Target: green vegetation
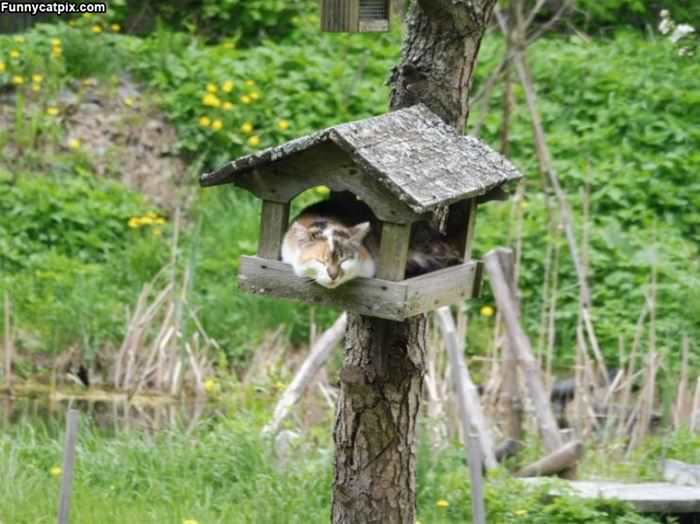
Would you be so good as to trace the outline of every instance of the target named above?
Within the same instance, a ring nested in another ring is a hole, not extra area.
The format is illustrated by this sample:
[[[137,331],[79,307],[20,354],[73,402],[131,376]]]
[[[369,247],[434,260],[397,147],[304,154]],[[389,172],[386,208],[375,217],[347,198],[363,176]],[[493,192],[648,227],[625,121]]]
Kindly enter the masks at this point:
[[[184,431],[164,431],[154,436],[126,431],[112,437],[84,422],[79,435],[71,523],[176,522],[193,519],[200,523],[322,523],[328,521],[332,475],[332,452],[327,435],[319,439],[306,438],[294,441],[287,461],[282,465],[274,455],[271,443],[260,439],[258,421],[237,406],[235,415],[202,423],[191,434]],[[62,435],[55,425],[41,426],[19,425],[0,436],[0,520],[17,524],[32,523],[55,514],[60,472]],[[550,501],[545,495],[547,488],[527,489],[505,475],[496,475],[487,492],[488,522],[538,524],[650,524],[657,521],[639,515],[618,504],[585,502],[566,495]],[[462,523],[470,519],[469,486],[461,452],[457,447],[435,455],[426,443],[420,447],[417,480],[419,521],[424,524]]]

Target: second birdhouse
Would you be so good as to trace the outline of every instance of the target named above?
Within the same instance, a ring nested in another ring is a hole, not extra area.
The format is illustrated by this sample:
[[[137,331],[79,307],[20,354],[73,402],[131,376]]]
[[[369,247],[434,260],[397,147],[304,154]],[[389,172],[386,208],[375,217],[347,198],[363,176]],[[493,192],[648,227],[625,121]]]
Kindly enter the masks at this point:
[[[339,125],[236,160],[201,178],[201,186],[233,184],[251,192],[263,200],[260,237],[257,256],[243,256],[240,261],[239,282],[242,289],[253,293],[331,305],[360,314],[395,320],[400,320],[473,297],[479,292],[480,264],[471,259],[471,242],[473,237],[477,202],[496,198],[505,184],[521,177],[506,159],[475,138],[460,135],[424,105],[418,105],[381,116]],[[356,278],[334,289],[327,289],[308,279],[297,277],[290,266],[280,260],[281,245],[289,224],[290,201],[304,191],[319,186],[329,186],[338,205],[369,208],[380,231],[376,278]],[[461,263],[410,278],[404,278],[413,226],[431,221],[435,213],[448,208],[444,237],[460,255]]]
[[[381,32],[388,31],[390,26],[390,0],[321,0],[321,31],[326,32]]]

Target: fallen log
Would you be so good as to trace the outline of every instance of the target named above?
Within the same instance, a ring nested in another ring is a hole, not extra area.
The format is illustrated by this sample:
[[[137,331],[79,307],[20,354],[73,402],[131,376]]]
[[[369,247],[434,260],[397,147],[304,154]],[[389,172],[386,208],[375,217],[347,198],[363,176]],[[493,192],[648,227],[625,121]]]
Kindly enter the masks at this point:
[[[520,477],[550,476],[559,474],[571,469],[577,464],[578,460],[583,455],[583,444],[580,440],[575,440],[562,446],[555,451],[518,471],[515,476]]]

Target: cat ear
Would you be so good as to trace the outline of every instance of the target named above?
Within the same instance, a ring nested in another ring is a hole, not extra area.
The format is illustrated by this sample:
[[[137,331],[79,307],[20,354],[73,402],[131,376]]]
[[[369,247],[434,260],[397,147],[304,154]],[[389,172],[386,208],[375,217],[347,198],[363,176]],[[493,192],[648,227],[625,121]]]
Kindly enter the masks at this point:
[[[365,222],[354,226],[350,230],[351,238],[356,241],[362,241],[370,231],[370,222]]]

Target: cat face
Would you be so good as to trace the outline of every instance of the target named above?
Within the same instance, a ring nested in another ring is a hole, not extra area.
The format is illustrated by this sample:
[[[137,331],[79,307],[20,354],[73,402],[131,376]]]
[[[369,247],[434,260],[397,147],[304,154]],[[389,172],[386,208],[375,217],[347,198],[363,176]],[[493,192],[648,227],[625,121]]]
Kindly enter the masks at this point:
[[[334,288],[358,276],[369,277],[374,276],[374,262],[362,243],[370,228],[369,223],[364,223],[351,227],[347,227],[334,222],[319,220],[306,225],[296,223],[291,227],[298,246],[296,250],[287,245],[288,258],[293,260],[285,260],[293,265],[296,274],[301,277],[310,278],[326,288]],[[286,258],[283,248],[283,260]],[[289,256],[292,250],[297,252]]]

